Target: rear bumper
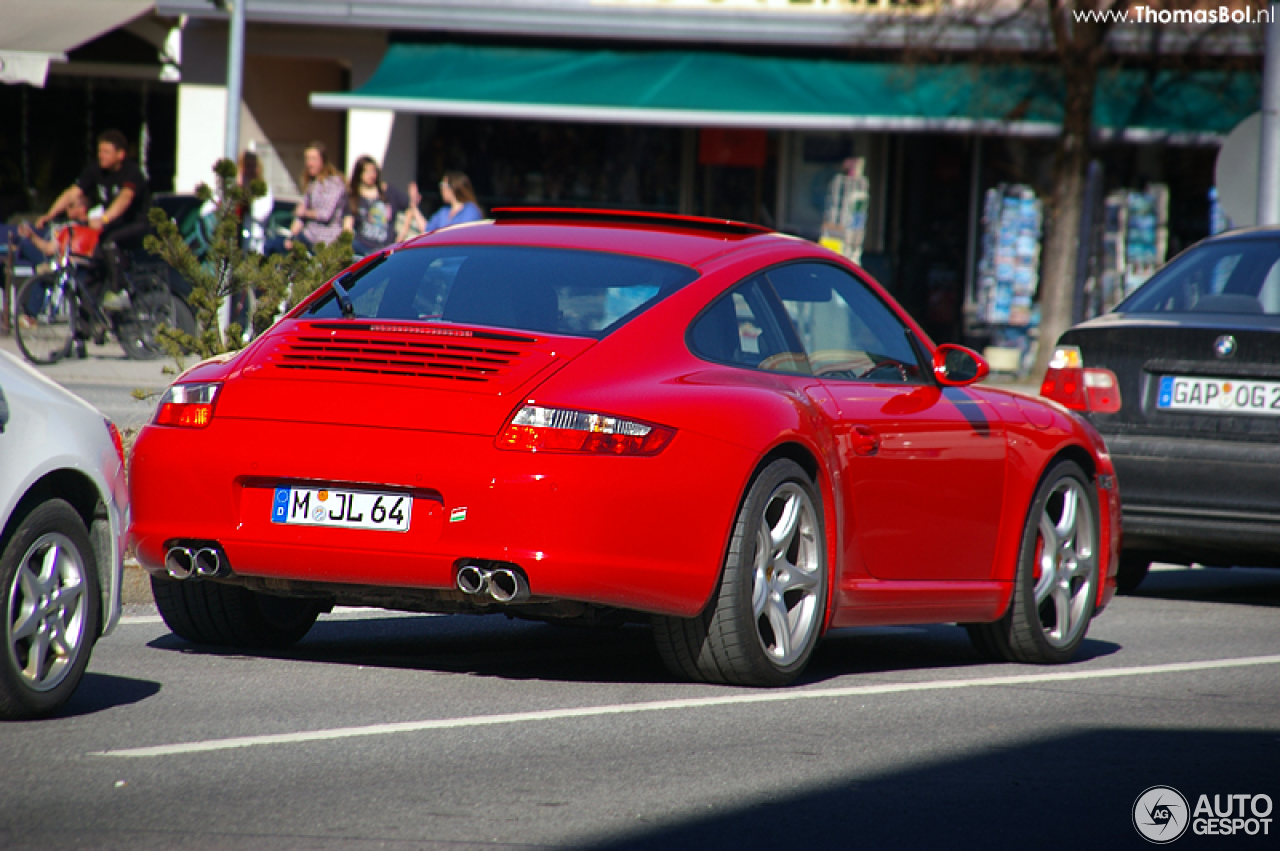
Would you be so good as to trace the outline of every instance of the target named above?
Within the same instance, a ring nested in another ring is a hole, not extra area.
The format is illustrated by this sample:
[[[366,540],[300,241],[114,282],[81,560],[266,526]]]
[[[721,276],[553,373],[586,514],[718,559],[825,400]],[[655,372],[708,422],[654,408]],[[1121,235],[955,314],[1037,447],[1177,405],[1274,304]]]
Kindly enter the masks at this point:
[[[1106,439],[1118,477],[1123,508],[1123,544],[1126,549],[1139,549],[1208,564],[1248,563],[1253,564],[1280,563],[1280,445],[1195,439],[1157,438],[1109,435]]]
[[[659,456],[647,458],[531,454],[496,450],[491,437],[224,418],[199,431],[150,426],[138,436],[131,468],[133,519],[129,537],[142,565],[162,570],[165,553],[174,540],[217,541],[236,575],[263,579],[413,589],[453,589],[458,565],[468,559],[514,563],[526,573],[534,597],[585,602],[688,617],[702,609],[715,586],[733,518],[754,458],[741,448],[683,431]],[[411,527],[404,533],[285,525],[270,522],[275,484],[303,482],[366,490],[391,489],[414,492]]]

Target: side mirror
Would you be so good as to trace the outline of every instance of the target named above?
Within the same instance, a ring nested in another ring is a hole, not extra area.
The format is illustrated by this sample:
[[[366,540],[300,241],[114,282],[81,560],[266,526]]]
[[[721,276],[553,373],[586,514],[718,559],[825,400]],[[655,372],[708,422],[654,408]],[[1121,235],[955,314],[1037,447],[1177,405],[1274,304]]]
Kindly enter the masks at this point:
[[[966,386],[980,381],[990,373],[989,364],[977,353],[965,347],[953,344],[942,344],[937,347],[933,356],[933,369],[936,380],[944,386]]]

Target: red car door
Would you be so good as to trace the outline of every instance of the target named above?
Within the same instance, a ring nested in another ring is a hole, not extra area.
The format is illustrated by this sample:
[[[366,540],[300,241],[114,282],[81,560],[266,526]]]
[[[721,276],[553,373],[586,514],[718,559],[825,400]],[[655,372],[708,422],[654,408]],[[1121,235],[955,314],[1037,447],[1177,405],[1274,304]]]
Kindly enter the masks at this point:
[[[1007,440],[1002,422],[977,393],[962,388],[940,388],[922,363],[907,326],[870,288],[842,268],[829,264],[806,262],[775,268],[768,276],[792,320],[812,365],[840,411],[836,437],[845,466],[846,516],[863,565],[873,577],[889,580],[990,580],[1001,518]]]

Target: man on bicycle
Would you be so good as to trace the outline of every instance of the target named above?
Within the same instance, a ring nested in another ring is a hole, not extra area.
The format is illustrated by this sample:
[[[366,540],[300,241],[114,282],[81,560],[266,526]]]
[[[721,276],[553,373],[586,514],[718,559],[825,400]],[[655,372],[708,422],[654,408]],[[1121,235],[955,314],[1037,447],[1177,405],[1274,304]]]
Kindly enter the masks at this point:
[[[36,228],[43,228],[47,222],[66,210],[79,199],[91,208],[102,206],[103,213],[89,224],[101,229],[98,245],[94,252],[94,260],[106,264],[111,271],[107,283],[111,291],[100,301],[106,310],[128,309],[128,298],[120,290],[120,283],[116,278],[114,264],[107,262],[108,253],[114,249],[122,257],[141,247],[143,239],[148,232],[149,188],[139,166],[127,158],[128,144],[123,134],[116,130],[105,130],[98,138],[96,162],[89,164],[74,184],[66,189],[55,201],[46,214],[36,220]]]

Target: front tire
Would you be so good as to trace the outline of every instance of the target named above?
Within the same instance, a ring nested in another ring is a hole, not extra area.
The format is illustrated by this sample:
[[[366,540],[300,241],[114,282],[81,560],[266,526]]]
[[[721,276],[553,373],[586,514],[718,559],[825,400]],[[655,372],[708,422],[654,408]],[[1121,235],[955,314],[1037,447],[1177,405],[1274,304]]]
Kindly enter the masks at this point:
[[[671,672],[688,679],[748,686],[782,686],[792,681],[805,668],[818,639],[825,619],[827,584],[824,519],[820,494],[801,467],[788,459],[769,464],[752,483],[741,506],[717,591],[704,613],[692,618],[656,617],[653,627],[659,653]]]
[[[83,676],[100,629],[100,597],[95,555],[82,519],[66,501],[54,499],[39,505],[22,521],[0,555],[0,590],[3,594],[3,649],[0,653],[0,719],[37,718],[53,714],[70,698]]]
[[[1051,467],[1042,478],[1026,518],[1011,603],[1004,617],[994,623],[966,625],[976,649],[985,657],[1005,661],[1057,665],[1071,660],[1084,639],[1095,608],[1098,584],[1099,523],[1096,497],[1085,473],[1076,463],[1064,459]]]
[[[325,606],[319,600],[275,596],[217,582],[196,579],[181,581],[151,576],[153,596],[161,616],[174,634],[192,643],[255,649],[282,649],[294,644],[305,636]]]

